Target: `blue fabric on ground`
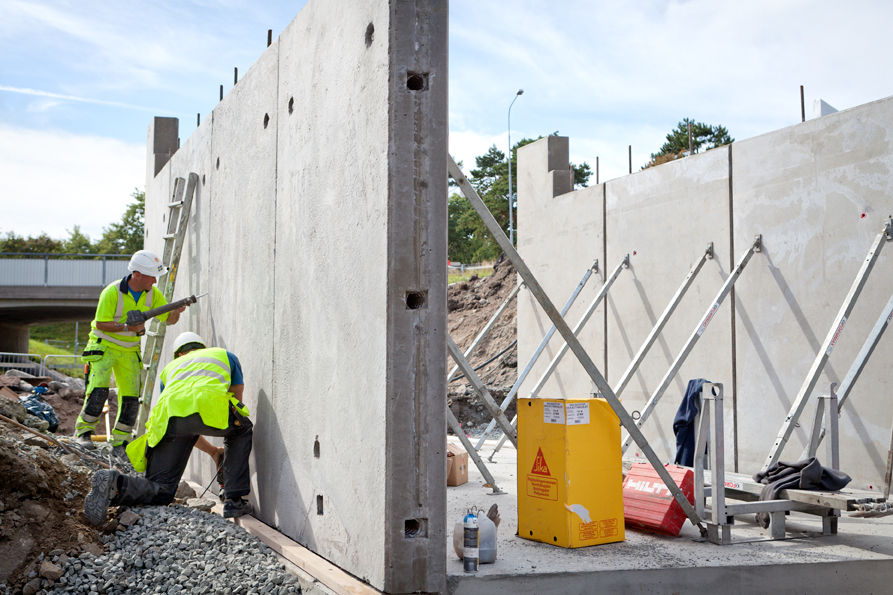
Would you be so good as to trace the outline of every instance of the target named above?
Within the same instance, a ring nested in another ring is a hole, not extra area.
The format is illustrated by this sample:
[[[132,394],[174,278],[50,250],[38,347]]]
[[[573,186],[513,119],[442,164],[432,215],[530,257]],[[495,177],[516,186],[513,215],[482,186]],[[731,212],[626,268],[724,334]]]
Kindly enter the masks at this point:
[[[58,429],[59,421],[53,407],[41,398],[39,393],[32,393],[32,394],[20,397],[18,399],[29,413],[50,423],[47,431],[54,432]],[[35,387],[39,389],[44,387]]]
[[[694,462],[696,429],[694,425],[695,420],[700,410],[700,396],[704,384],[711,382],[702,378],[690,380],[673,422],[673,430],[676,437],[676,451],[675,464],[691,467]]]

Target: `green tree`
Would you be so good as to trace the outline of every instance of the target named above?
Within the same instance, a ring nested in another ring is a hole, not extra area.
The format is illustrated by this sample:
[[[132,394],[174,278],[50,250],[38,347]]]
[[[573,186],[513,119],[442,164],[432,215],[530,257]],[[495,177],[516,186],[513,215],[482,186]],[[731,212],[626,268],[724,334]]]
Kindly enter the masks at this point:
[[[650,155],[650,161],[644,165],[642,169],[662,164],[685,156],[689,149],[688,128],[690,123],[692,127],[692,145],[693,153],[699,153],[701,149],[708,150],[734,142],[734,138],[730,137],[728,130],[723,125],[711,126],[707,124],[697,122],[689,118],[684,118],[666,137],[666,141],[658,152]]]
[[[480,219],[465,198],[453,193],[449,201],[448,252],[450,259],[459,262],[476,262],[492,260],[498,257],[501,250]],[[508,165],[505,154],[494,145],[483,155],[475,158],[476,168],[467,173],[469,181],[507,235],[509,234]],[[580,165],[570,164],[574,172],[575,188],[586,187],[591,174],[590,166],[585,162]],[[517,197],[517,150],[522,147],[544,137],[533,139],[522,139],[513,146],[511,162],[514,192]],[[557,131],[550,136],[558,136]]]
[[[103,229],[103,236],[95,245],[96,252],[102,254],[131,254],[143,248],[144,240],[145,203],[145,193],[136,189],[131,195],[134,201],[127,207],[120,223],[114,223]]]
[[[85,254],[94,252],[94,246],[89,237],[81,231],[79,225],[75,225],[73,229],[69,231],[69,238],[61,241],[59,252],[73,254]]]
[[[30,236],[26,238],[18,235],[11,231],[7,231],[4,237],[0,238],[0,252],[33,253],[57,253],[61,251],[62,241],[50,238],[47,234],[43,233],[35,237]]]

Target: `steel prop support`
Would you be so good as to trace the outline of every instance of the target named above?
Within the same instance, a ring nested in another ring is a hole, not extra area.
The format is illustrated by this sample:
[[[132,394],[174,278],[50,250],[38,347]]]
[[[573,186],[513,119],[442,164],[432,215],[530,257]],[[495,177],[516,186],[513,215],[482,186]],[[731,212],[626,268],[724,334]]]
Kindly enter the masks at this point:
[[[849,317],[886,242],[893,240],[891,233],[893,226],[893,220],[887,220],[884,229],[876,237],[836,317],[797,395],[762,468],[763,473],[773,464],[777,462],[799,419],[829,357],[840,336]]]
[[[614,270],[593,300],[575,327],[572,331],[575,337],[580,333],[604,298],[619,275],[624,269],[629,268],[629,254],[627,254],[621,262]],[[554,357],[536,385],[532,390],[530,394],[530,398],[536,398],[545,384],[557,368],[559,364],[568,350],[568,344],[565,342]]]
[[[500,410],[484,384],[477,375],[472,367],[465,358],[457,345],[449,334],[447,334],[447,345],[449,353],[462,371],[480,397],[486,407],[490,413],[497,421],[503,431],[517,448],[517,443],[516,432],[502,412]]]
[[[510,303],[524,286],[523,282],[517,284],[510,294],[506,298],[485,326],[479,333],[463,354],[467,359],[474,351],[480,342],[487,336],[497,320],[499,319]],[[457,364],[449,373],[447,377],[447,383],[451,382],[459,368]]]
[[[447,420],[450,427],[463,445],[474,463],[482,475],[492,488],[492,495],[505,493],[499,489],[493,477],[466,435],[455,416],[449,408],[447,408]]]
[[[719,308],[752,257],[754,253],[759,252],[761,245],[761,236],[757,235],[751,246],[747,250],[725,282],[714,299],[713,304],[707,311],[666,374],[660,384],[642,410],[640,418],[634,423],[640,428],[646,421],[669,386],[671,382],[715,315]],[[626,452],[632,441],[631,433],[625,439],[622,446],[622,452]]]
[[[608,384],[560,314],[496,221],[450,155],[448,155],[448,171],[459,186],[460,190],[479,215],[491,233],[524,280],[544,311],[550,318],[581,364],[620,420],[621,424],[628,429],[636,442],[681,507],[692,524],[698,527],[702,535],[706,535],[706,529],[694,509],[664,466],[628,413],[617,398]]]
[[[500,411],[504,413],[513,401],[520,387],[533,367],[556,330],[554,323],[545,336],[510,390],[500,407]],[[598,272],[598,260],[596,259],[586,272],[561,311],[561,316],[564,317],[582,290],[593,273]],[[495,427],[496,423],[495,419],[490,421],[488,425],[475,447],[478,451],[482,448],[484,443]],[[498,452],[498,447],[494,453]],[[490,459],[492,463],[492,453]]]
[[[851,367],[841,383],[838,404],[838,414],[842,409],[843,405],[885,331],[893,320],[893,297],[891,297],[854,361]],[[815,442],[816,449],[824,438],[826,430],[826,426],[823,418],[820,432]],[[804,455],[813,446],[809,444],[804,451]],[[801,460],[806,457],[801,455]]]
[[[641,347],[614,389],[616,396],[620,396],[670,318],[702,268],[707,259],[712,259],[714,254],[713,242],[711,242],[704,253],[685,279]]]

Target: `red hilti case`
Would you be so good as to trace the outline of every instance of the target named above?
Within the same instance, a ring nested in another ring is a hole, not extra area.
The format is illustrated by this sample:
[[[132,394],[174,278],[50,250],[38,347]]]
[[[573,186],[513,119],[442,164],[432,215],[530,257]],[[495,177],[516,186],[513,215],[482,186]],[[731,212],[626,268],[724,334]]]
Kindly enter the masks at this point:
[[[627,528],[637,529],[677,537],[687,518],[683,510],[652,466],[647,463],[634,463],[624,481],[623,490],[625,524]],[[690,503],[694,504],[694,477],[693,470],[673,465],[665,465],[666,469],[680,488]]]

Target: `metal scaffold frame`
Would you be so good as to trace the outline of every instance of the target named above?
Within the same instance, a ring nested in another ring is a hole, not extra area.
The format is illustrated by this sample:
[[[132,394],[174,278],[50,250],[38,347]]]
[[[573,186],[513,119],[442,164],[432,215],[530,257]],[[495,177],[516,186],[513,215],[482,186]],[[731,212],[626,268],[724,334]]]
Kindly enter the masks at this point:
[[[704,333],[726,297],[731,291],[735,283],[754,254],[761,250],[761,236],[757,235],[754,240],[724,283],[712,302],[712,306],[706,312],[656,389],[641,412],[640,418],[634,423],[639,429],[647,420],[661,398],[700,338]],[[622,451],[624,454],[631,444],[633,439],[630,432],[623,442]]]
[[[762,468],[762,472],[777,462],[797,423],[833,349],[839,339],[849,317],[885,244],[893,240],[893,218],[885,222],[884,229],[877,235],[836,317],[796,397]],[[847,394],[858,375],[857,372],[846,388]],[[873,345],[866,354],[866,358],[870,355]]]
[[[617,398],[605,379],[543,289],[467,179],[456,164],[452,157],[448,155],[447,161],[449,173],[453,178],[466,198],[481,218],[493,237],[503,250],[546,314],[552,321],[556,328],[618,418],[620,422],[629,432],[693,525],[697,526],[702,535],[706,536],[707,530],[702,523],[695,510],[663,465],[629,414]],[[514,435],[513,428],[507,434]]]

